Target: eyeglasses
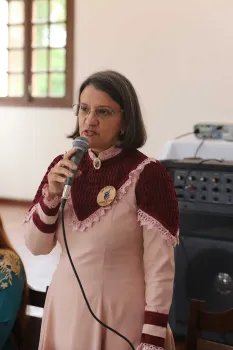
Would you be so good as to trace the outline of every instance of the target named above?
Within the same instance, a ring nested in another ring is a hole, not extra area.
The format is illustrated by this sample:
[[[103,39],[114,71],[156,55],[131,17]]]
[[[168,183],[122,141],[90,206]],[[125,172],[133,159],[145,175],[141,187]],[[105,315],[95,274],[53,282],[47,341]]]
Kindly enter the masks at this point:
[[[78,104],[73,104],[72,107],[74,114],[79,117],[86,117],[92,112],[94,112],[94,115],[101,118],[105,118],[113,116],[114,114],[123,112],[123,110],[117,111],[109,107],[99,107],[93,110],[90,107]]]

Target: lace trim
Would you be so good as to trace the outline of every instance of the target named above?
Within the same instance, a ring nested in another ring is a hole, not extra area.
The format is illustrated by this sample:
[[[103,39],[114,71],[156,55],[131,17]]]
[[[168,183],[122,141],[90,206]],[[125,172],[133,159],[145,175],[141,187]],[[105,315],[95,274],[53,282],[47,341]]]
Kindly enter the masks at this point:
[[[42,189],[42,195],[44,198],[44,203],[48,208],[52,209],[57,207],[60,202],[60,198],[57,196],[52,199],[52,200],[48,198],[49,196],[48,188],[48,184],[45,184]],[[28,222],[31,218],[33,216],[34,212],[36,212],[39,205],[39,203],[36,203],[26,214],[24,219],[24,223]]]
[[[21,268],[20,261],[19,257],[13,252],[9,250],[4,249],[0,249],[0,290],[9,287],[9,285],[12,285],[12,273],[13,273],[18,277],[19,277]]]
[[[68,213],[70,221],[72,226],[72,230],[74,231],[78,230],[83,232],[84,231],[88,228],[90,228],[93,224],[94,223],[100,221],[100,218],[105,215],[108,210],[111,209],[113,204],[118,202],[126,193],[128,188],[132,183],[133,179],[138,179],[140,174],[143,170],[146,165],[152,162],[156,162],[156,160],[152,158],[147,158],[141,163],[137,166],[137,168],[130,172],[128,180],[123,184],[117,192],[116,197],[114,201],[111,205],[104,207],[102,207],[97,210],[86,219],[82,221],[79,221],[75,213],[72,202],[71,196],[69,197],[67,201]]]
[[[49,198],[48,184],[45,184],[42,189],[42,195],[44,198],[44,203],[49,209],[53,209],[57,207],[60,202],[60,198],[57,195],[52,199]]]
[[[139,350],[164,350],[163,348],[148,344],[144,343],[140,345],[142,346],[137,349]]]
[[[151,229],[155,228],[159,231],[163,238],[167,241],[168,245],[175,246],[178,242],[179,230],[175,236],[170,233],[160,222],[149,215],[140,209],[138,211],[138,221],[139,221],[141,226],[145,226],[148,228],[146,229]]]
[[[108,149],[100,153],[99,153],[98,157],[101,161],[109,159],[119,154],[122,150],[121,148],[112,147]],[[90,157],[93,161],[96,157],[96,156],[91,150],[90,148],[88,152]]]

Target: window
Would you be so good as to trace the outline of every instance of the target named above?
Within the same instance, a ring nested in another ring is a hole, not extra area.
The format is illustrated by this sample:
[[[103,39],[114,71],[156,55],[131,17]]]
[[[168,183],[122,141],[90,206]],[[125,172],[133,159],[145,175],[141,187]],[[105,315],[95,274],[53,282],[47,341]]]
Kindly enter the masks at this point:
[[[73,84],[73,32],[74,0],[0,0],[0,105],[55,107],[66,107],[71,106],[72,102]]]

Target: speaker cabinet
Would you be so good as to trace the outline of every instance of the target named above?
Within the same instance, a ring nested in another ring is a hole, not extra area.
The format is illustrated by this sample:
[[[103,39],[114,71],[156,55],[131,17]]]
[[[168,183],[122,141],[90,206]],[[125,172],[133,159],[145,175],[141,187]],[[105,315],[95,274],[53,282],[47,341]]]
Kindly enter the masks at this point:
[[[209,214],[187,213],[181,213],[180,241],[179,245],[175,248],[175,278],[173,300],[170,315],[170,324],[176,339],[182,338],[186,335],[189,313],[190,299],[206,300],[208,311],[213,312],[224,311],[233,308],[233,218],[213,215]],[[215,341],[222,342],[226,344],[233,345],[233,335],[229,334],[217,335],[206,333],[203,338]]]

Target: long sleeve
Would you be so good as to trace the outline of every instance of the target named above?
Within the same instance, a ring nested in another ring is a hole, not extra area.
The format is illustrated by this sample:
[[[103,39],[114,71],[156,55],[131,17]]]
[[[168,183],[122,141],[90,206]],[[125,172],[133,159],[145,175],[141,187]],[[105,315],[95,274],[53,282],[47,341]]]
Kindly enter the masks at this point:
[[[136,189],[136,194],[138,206],[138,218],[143,228],[144,256],[143,255],[145,282],[145,301],[146,305],[145,309],[144,324],[142,331],[141,343],[140,350],[163,350],[167,331],[168,316],[172,299],[174,276],[174,247],[178,240],[179,217],[177,200],[171,179],[166,170],[159,162],[148,164],[141,174]]]
[[[9,337],[13,328],[20,306],[21,302],[22,294],[25,283],[25,275],[24,270],[19,258],[13,252],[6,250],[1,249],[0,252],[0,349],[8,348]]]
[[[60,202],[60,198],[56,196],[56,197],[51,200],[49,197],[48,188],[48,181],[47,176],[50,170],[63,156],[57,156],[54,160],[50,165],[38,189],[32,205],[27,214],[25,220],[25,241],[26,245],[31,252],[35,255],[46,254],[50,253],[56,244],[55,232],[56,232],[58,217]]]

